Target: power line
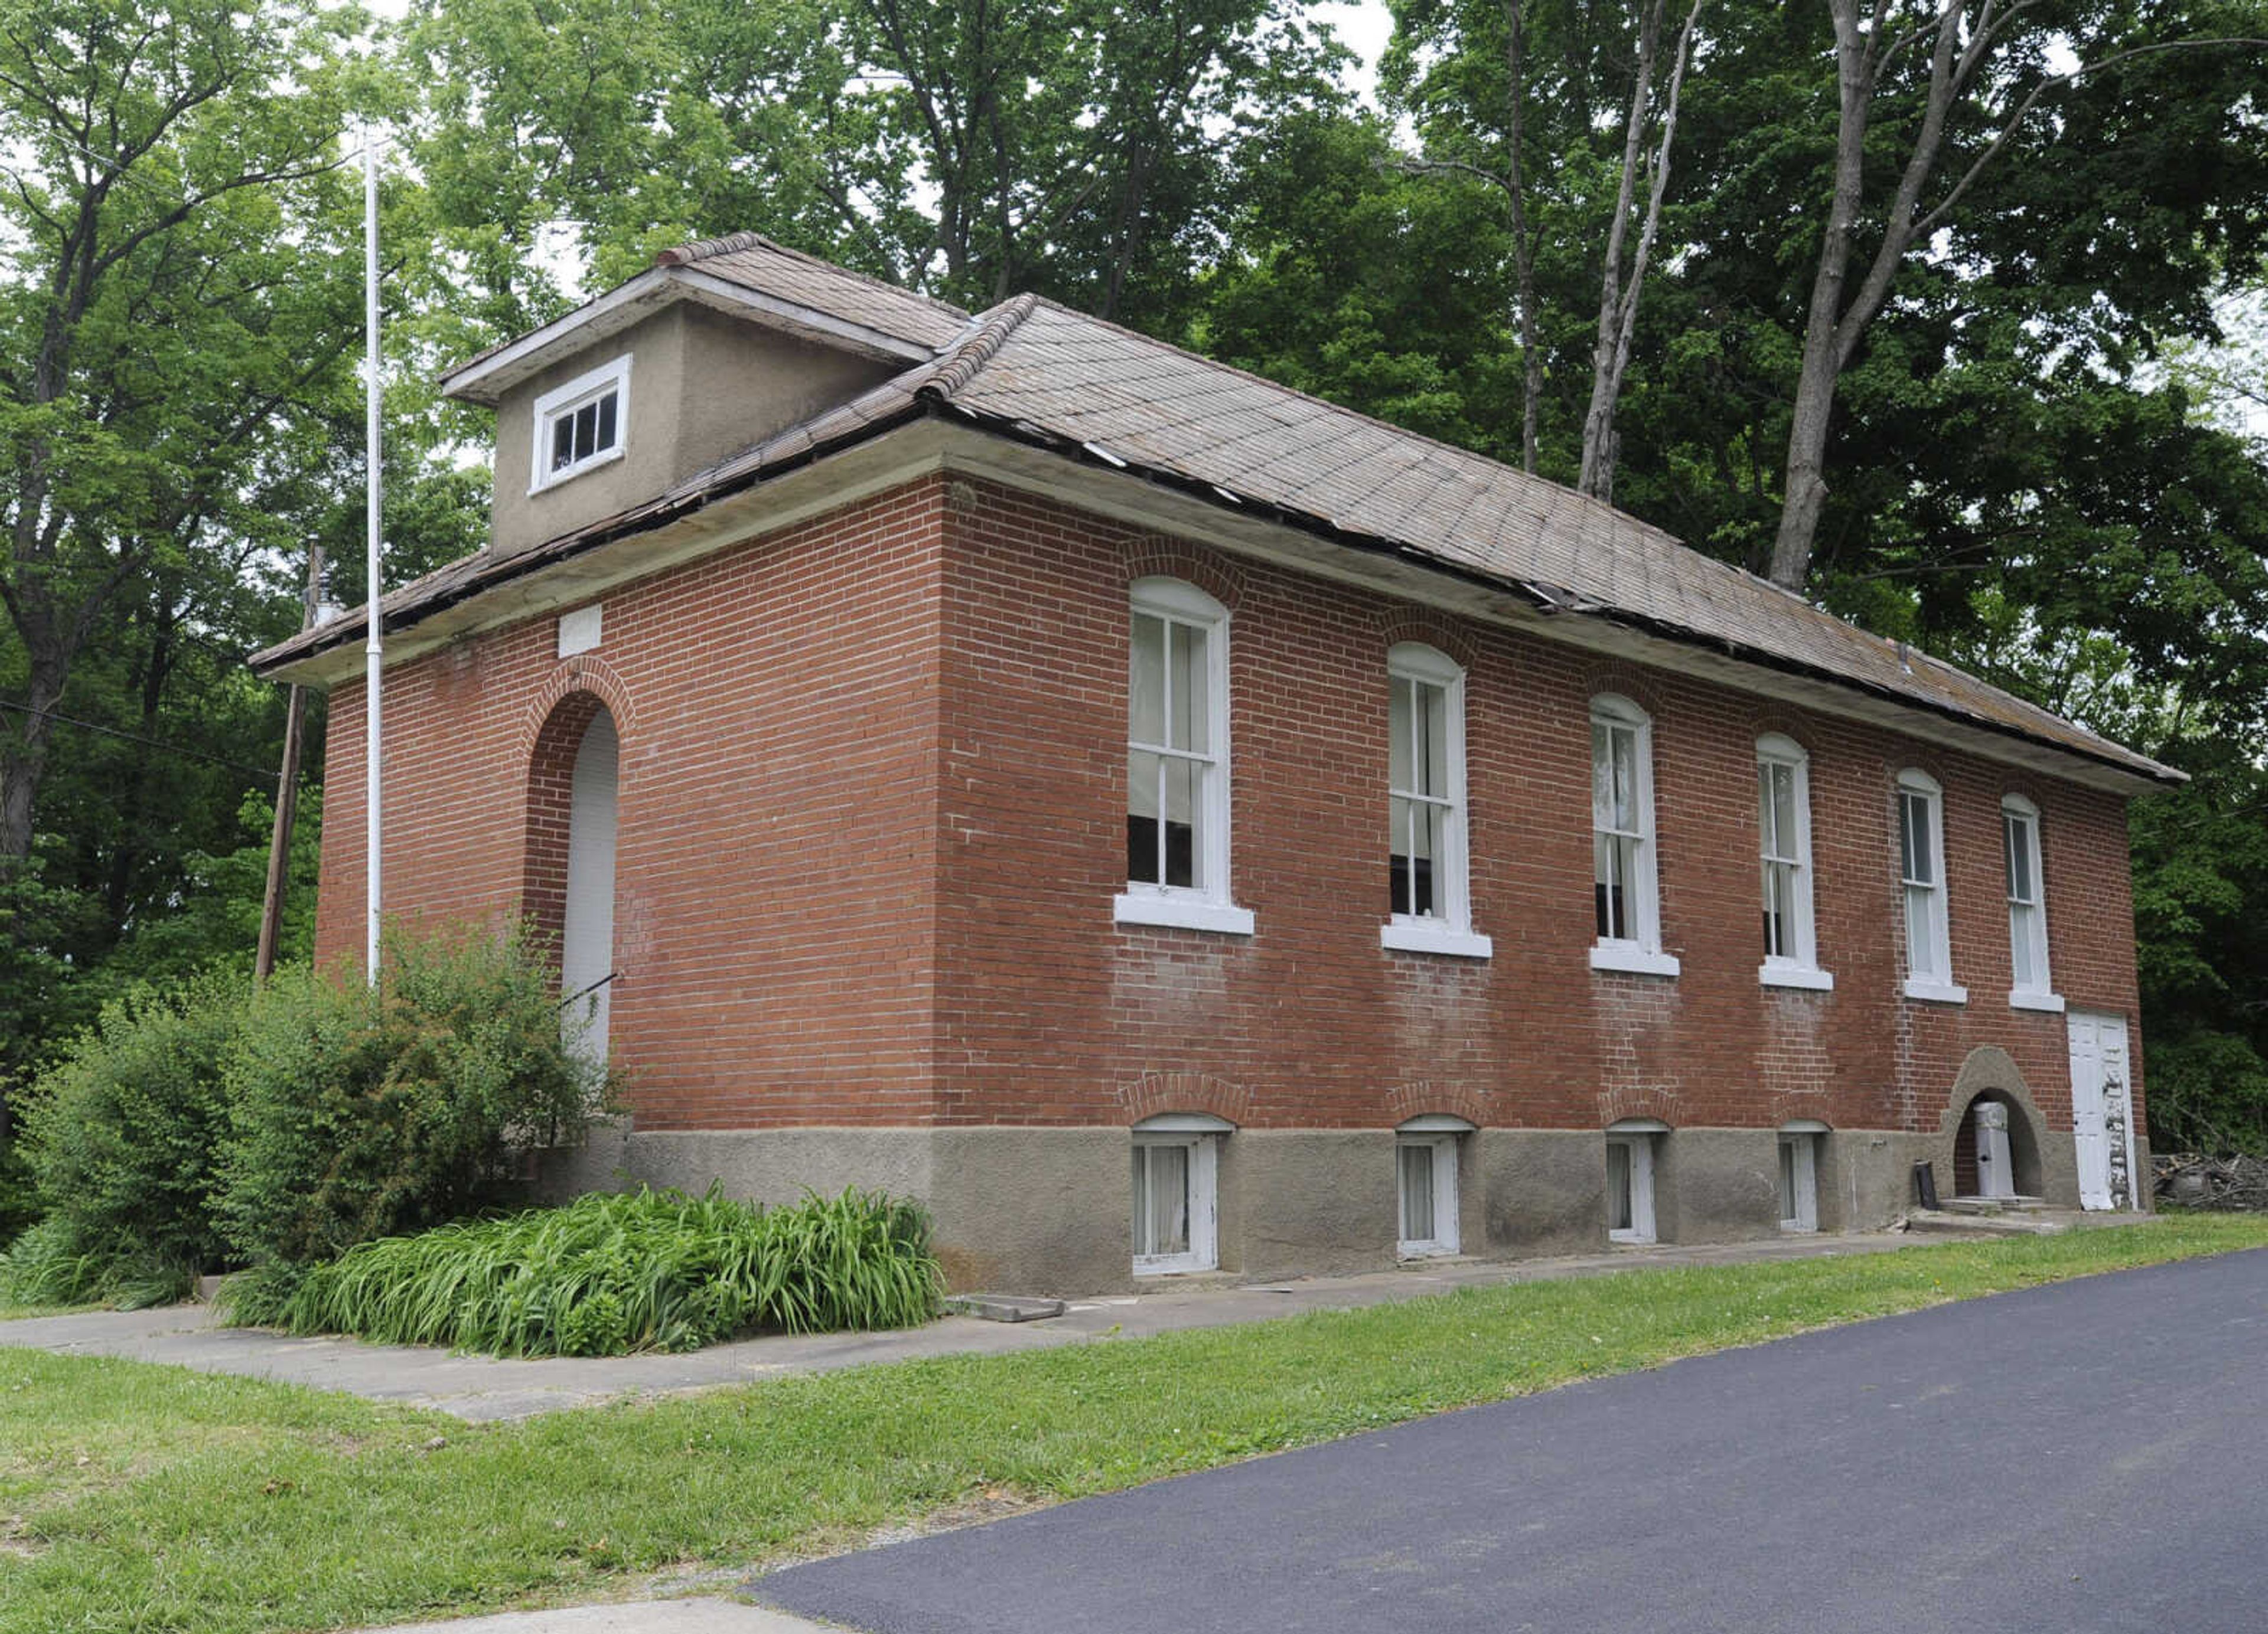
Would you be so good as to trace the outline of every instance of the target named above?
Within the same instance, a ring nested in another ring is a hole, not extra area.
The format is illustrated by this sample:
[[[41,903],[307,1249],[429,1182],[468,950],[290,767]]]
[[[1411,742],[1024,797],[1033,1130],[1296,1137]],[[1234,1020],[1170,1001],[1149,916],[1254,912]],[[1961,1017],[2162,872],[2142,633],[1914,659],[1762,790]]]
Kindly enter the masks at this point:
[[[198,760],[272,782],[278,781],[279,774],[272,769],[250,766],[217,754],[64,715],[54,710],[39,710],[9,700],[0,699],[0,708],[29,717],[63,723],[97,733],[184,757]]]

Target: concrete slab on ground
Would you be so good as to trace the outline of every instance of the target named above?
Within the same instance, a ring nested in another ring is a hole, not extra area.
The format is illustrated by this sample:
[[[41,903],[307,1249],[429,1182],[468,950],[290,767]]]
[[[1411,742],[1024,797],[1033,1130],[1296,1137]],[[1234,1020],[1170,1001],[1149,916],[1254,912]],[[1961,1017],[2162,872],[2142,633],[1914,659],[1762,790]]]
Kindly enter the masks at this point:
[[[1638,1269],[1741,1263],[1884,1252],[1918,1245],[1912,1235],[1882,1233],[1778,1239],[1702,1247],[1655,1246],[1564,1258],[1518,1262],[1433,1261],[1369,1275],[1232,1284],[1175,1283],[1155,1292],[1075,1300],[1061,1318],[1008,1323],[949,1315],[918,1329],[894,1332],[764,1336],[681,1355],[512,1359],[219,1326],[206,1305],[0,1321],[0,1343],[70,1355],[106,1355],[345,1391],[369,1399],[440,1410],[468,1421],[506,1420],[631,1397],[656,1396],[865,1365],[958,1353],[992,1354],[1256,1321],[1318,1310],[1361,1307],[1466,1288],[1599,1275]]]

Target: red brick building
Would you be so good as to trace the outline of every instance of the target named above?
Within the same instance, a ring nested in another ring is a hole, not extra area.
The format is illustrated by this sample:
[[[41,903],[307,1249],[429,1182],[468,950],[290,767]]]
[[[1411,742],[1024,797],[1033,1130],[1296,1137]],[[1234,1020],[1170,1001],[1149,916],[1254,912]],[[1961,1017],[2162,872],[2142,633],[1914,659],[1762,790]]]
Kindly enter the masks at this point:
[[[1027,297],[974,317],[740,235],[670,253],[643,277],[450,375],[450,391],[497,409],[496,526],[491,546],[387,597],[386,909],[398,921],[532,918],[559,936],[576,1023],[629,1074],[630,1116],[567,1167],[579,1184],[635,1177],[778,1197],[855,1182],[925,1199],[957,1283],[1083,1292],[1171,1271],[1285,1272],[1878,1225],[1909,1205],[1918,1161],[1942,1189],[2132,1207],[2144,1150],[2124,803],[2178,775],[1932,659],[1877,639],[1590,499]],[[329,688],[335,763],[361,761],[360,615],[261,654],[261,671]],[[328,795],[318,946],[325,959],[357,953],[364,916],[361,782],[338,777]]]

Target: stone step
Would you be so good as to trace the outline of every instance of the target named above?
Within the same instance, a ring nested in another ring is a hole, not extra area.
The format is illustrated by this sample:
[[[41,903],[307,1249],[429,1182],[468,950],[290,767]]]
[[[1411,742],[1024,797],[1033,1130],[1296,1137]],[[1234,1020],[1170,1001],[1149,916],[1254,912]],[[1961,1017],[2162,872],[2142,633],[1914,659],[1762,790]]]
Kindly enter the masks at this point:
[[[1937,1211],[1915,1209],[1904,1218],[1908,1233],[1955,1236],[1986,1237],[2041,1236],[2060,1234],[2071,1229],[2071,1221],[2024,1211],[1988,1214],[1941,1209]]]

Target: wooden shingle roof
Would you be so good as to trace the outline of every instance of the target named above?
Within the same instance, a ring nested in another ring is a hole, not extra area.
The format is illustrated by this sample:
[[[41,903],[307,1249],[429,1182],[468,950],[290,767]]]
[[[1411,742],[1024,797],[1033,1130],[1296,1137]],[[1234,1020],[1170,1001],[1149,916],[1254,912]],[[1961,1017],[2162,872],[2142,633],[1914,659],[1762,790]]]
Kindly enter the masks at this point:
[[[745,234],[689,247],[698,264],[767,281],[773,290],[806,278],[794,299],[873,302],[858,321],[922,325],[935,355],[858,397],[693,475],[651,502],[508,559],[485,551],[444,567],[385,599],[388,626],[414,622],[423,608],[461,601],[487,585],[673,518],[925,413],[948,412],[1002,434],[1172,484],[1221,504],[1351,541],[1517,592],[1547,612],[1604,618],[1742,658],[1758,659],[2064,749],[2154,781],[2179,781],[2180,774],[1945,663],[1868,633],[1758,578],[1707,556],[1607,504],[1464,450],[1441,444],[1033,296],[1019,296],[972,319]],[[266,670],[344,639],[361,626],[355,617],[301,636],[254,659]]]

